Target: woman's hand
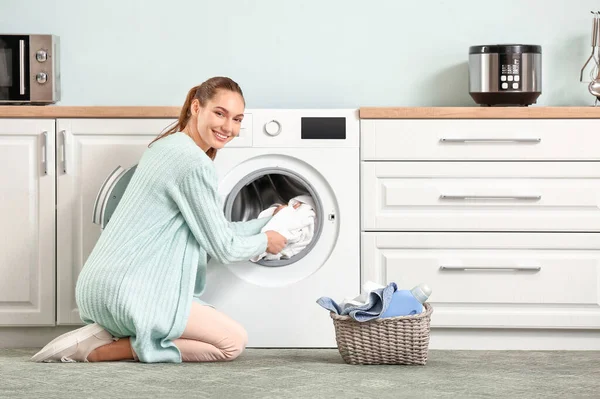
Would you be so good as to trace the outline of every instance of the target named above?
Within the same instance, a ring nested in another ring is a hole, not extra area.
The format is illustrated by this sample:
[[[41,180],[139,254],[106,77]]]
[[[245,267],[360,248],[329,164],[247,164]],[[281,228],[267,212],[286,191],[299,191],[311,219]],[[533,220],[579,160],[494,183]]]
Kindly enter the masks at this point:
[[[272,230],[264,232],[267,236],[268,241],[267,248],[267,252],[273,254],[277,254],[281,252],[287,244],[287,240],[284,236],[277,232]]]

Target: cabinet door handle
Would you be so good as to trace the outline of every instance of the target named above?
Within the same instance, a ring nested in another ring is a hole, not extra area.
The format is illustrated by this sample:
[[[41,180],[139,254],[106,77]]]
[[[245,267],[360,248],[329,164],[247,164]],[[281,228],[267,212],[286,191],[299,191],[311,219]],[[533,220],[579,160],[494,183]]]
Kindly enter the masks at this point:
[[[442,143],[460,143],[464,144],[473,143],[518,143],[523,144],[530,143],[537,144],[541,142],[541,138],[478,138],[468,138],[464,139],[458,138],[441,138],[440,141]]]
[[[61,133],[63,138],[62,147],[62,155],[63,173],[67,175],[67,134],[66,130],[62,130]]]
[[[440,266],[440,271],[508,271],[531,272],[537,272],[541,271],[541,267],[495,267],[489,266],[491,267],[483,266],[482,267],[476,266]]]
[[[506,195],[508,196],[500,195],[446,195],[442,194],[439,199],[446,200],[522,200],[537,201],[541,200],[542,196],[540,195]]]
[[[48,161],[48,134],[47,130],[42,132],[43,140],[42,163],[42,167],[44,175],[48,175],[47,163]]]
[[[23,40],[19,40],[19,91],[20,95],[25,95],[25,41]]]

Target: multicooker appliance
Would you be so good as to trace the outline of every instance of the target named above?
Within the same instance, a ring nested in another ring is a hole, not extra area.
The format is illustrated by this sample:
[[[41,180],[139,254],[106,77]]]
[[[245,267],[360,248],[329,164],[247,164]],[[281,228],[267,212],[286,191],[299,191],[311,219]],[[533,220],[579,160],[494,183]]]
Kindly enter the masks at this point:
[[[486,106],[527,106],[535,103],[541,94],[542,86],[542,53],[541,46],[537,45],[511,44],[498,44],[494,45],[478,45],[469,47],[469,93],[476,103]]]

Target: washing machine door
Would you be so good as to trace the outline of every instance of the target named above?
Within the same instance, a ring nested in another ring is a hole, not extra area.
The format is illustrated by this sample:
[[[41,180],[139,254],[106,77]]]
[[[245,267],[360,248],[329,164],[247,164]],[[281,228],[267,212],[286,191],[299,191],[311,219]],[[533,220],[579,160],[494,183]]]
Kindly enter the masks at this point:
[[[338,202],[328,181],[313,167],[305,161],[289,156],[271,154],[254,157],[233,168],[221,181],[219,187],[221,195],[225,194],[224,207],[225,217],[232,222],[245,221],[257,218],[261,212],[274,204],[287,204],[291,198],[303,195],[311,197],[314,204],[315,218],[312,238],[309,244],[290,258],[268,260],[264,258],[257,262],[241,262],[223,265],[240,279],[253,286],[266,287],[283,287],[305,280],[318,271],[327,261],[336,245],[339,232],[339,209]]]
[[[315,214],[312,239],[307,246],[291,258],[265,259],[258,260],[257,264],[268,267],[280,267],[289,265],[300,260],[313,249],[320,237],[323,230],[324,207],[321,196],[313,185],[300,174],[293,170],[279,167],[265,167],[247,174],[232,188],[225,202],[224,211],[226,218],[232,221],[246,221],[257,218],[262,211],[270,207],[287,203],[293,198],[301,196],[308,197],[312,200],[312,204]]]
[[[126,169],[119,166],[109,175],[102,185],[96,197],[94,205],[93,222],[104,229],[108,223],[118,204],[122,198],[129,183],[138,165],[135,165]]]

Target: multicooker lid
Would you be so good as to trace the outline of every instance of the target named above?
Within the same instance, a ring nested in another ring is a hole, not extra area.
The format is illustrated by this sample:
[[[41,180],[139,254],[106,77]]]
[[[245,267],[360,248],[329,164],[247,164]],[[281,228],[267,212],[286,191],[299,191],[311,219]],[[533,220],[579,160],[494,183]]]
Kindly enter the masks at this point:
[[[481,45],[473,46],[469,47],[469,54],[478,54],[501,53],[537,53],[541,54],[542,50],[541,46],[537,45],[510,44],[496,44],[494,45]]]

